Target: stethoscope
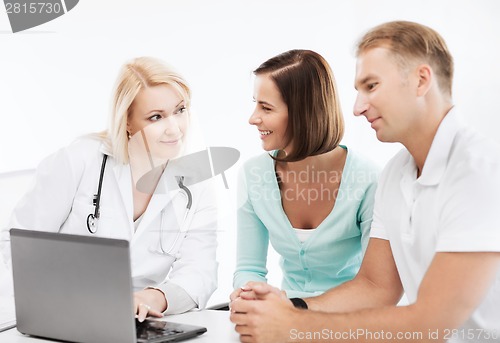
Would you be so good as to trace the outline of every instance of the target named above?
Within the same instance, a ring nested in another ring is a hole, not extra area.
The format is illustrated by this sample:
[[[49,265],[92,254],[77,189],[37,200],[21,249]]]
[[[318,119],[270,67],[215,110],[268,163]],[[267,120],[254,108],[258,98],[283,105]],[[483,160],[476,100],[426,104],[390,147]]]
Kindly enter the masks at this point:
[[[89,232],[93,234],[97,232],[98,225],[98,221],[100,216],[100,201],[103,179],[107,158],[108,156],[104,153],[103,157],[100,174],[97,194],[94,194],[93,199],[93,205],[95,208],[93,215],[92,213],[87,216],[87,227]]]
[[[180,237],[186,234],[188,228],[186,224],[187,220],[192,204],[192,194],[188,187],[184,183],[184,176],[178,176],[176,178],[178,186],[185,194],[187,199],[186,208],[183,218],[183,221],[179,231],[177,234],[175,239],[168,250],[165,250],[163,243],[163,210],[161,213],[160,227],[159,234],[160,234],[159,241],[159,249],[154,250],[153,252],[166,255],[174,256],[173,251],[177,244]],[[94,194],[93,199],[93,205],[95,208],[94,213],[90,213],[87,217],[87,225],[88,231],[92,234],[96,233],[98,229],[98,225],[100,214],[100,202],[102,186],[106,163],[108,155],[104,154],[101,165],[97,194]]]
[[[150,253],[151,252],[157,253],[163,255],[168,255],[176,258],[179,257],[175,252],[178,242],[181,237],[186,235],[188,228],[187,224],[186,226],[188,216],[192,205],[192,195],[188,187],[184,185],[184,177],[183,176],[179,177],[176,177],[179,187],[184,193],[187,199],[186,208],[184,214],[182,223],[180,229],[177,233],[175,238],[169,249],[166,251],[163,242],[163,232],[164,224],[163,226],[164,211],[161,212],[160,226],[159,235],[159,249],[150,249]]]

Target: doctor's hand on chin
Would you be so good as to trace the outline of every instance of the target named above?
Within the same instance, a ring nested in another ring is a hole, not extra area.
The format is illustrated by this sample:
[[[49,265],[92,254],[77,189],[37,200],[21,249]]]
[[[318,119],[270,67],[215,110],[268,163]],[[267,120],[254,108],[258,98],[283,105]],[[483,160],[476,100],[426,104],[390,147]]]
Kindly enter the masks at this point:
[[[167,308],[167,302],[165,296],[163,292],[159,290],[151,288],[148,288],[134,293],[134,308],[136,316],[139,322],[143,322],[146,317],[150,316],[159,317],[163,317],[163,313]]]

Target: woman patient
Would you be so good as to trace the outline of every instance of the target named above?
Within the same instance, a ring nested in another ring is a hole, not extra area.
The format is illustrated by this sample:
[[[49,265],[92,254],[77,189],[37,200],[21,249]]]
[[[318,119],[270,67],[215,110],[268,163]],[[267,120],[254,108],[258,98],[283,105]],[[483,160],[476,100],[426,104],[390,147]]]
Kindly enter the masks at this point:
[[[235,290],[231,295],[231,300],[237,298],[245,284],[250,281],[266,281],[268,244],[270,242],[279,255],[283,278],[281,287],[289,297],[306,297],[316,295],[352,279],[358,271],[369,237],[378,168],[372,163],[340,143],[344,132],[344,123],[333,74],[326,60],[316,52],[305,50],[291,50],[267,60],[255,70],[254,99],[256,107],[248,122],[257,128],[265,153],[246,162],[241,170],[238,193],[242,204],[237,213],[237,262],[233,285]]]

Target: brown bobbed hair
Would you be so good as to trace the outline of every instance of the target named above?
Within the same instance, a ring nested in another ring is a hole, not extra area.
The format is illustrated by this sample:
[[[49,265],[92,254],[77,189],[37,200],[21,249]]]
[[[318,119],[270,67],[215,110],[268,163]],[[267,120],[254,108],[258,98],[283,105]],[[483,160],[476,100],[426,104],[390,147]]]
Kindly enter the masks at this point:
[[[299,161],[309,157],[329,152],[338,146],[343,136],[344,130],[344,122],[332,70],[326,60],[316,52],[308,50],[290,50],[274,57],[264,62],[254,71],[255,75],[268,74],[275,83],[282,97],[288,108],[287,144],[293,141],[293,149],[284,158],[271,156],[276,160],[282,162],[290,162]]]

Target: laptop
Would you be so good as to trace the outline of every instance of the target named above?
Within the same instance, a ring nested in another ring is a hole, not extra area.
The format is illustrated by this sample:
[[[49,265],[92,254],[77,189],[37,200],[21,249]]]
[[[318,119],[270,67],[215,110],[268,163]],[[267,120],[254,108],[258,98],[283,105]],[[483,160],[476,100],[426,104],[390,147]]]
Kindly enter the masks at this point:
[[[207,331],[204,327],[169,322],[158,320],[147,320],[142,323],[136,322],[133,306],[132,286],[129,247],[129,241],[123,240],[14,229],[10,229],[16,317],[18,331],[24,334],[72,342],[93,342],[97,343],[112,342],[166,342],[179,341],[200,335]]]

